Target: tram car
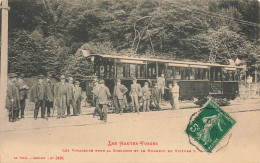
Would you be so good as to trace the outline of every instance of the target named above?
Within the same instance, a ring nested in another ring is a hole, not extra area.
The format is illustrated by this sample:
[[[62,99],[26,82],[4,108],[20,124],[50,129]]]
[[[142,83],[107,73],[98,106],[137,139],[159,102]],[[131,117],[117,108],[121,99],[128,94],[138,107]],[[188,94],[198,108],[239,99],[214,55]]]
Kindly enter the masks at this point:
[[[187,62],[181,61],[146,58],[133,57],[109,55],[104,55],[94,54],[87,57],[92,67],[92,74],[94,75],[89,77],[86,82],[86,90],[89,103],[93,98],[93,81],[94,77],[105,80],[105,85],[109,88],[111,93],[113,93],[113,89],[116,83],[117,78],[121,79],[121,83],[125,85],[128,89],[127,98],[129,103],[131,101],[129,96],[130,86],[131,86],[133,77],[136,77],[138,83],[143,86],[145,81],[149,82],[151,86],[161,74],[164,74],[167,88],[169,83],[172,83],[176,80],[180,88],[179,100],[191,100],[194,98],[201,99],[208,96],[225,98],[230,99],[234,99],[239,92],[239,84],[241,73],[243,67],[208,63],[196,62]],[[166,88],[164,100],[168,100],[168,92]]]

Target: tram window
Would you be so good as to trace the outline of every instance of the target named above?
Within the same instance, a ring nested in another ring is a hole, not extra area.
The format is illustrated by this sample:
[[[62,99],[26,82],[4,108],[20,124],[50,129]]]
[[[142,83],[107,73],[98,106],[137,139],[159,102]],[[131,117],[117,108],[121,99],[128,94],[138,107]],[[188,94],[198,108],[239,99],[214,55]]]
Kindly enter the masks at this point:
[[[202,81],[203,80],[208,80],[209,78],[209,70],[207,69],[203,69]]]
[[[195,71],[196,69],[195,68],[191,68],[190,71],[190,80],[195,80],[195,73],[196,75]]]
[[[112,63],[110,66],[110,72],[109,70],[110,76],[110,77],[114,77],[114,65]]]
[[[173,67],[167,67],[167,78],[172,79],[173,79]]]
[[[149,64],[148,65],[148,78],[150,78],[155,79],[157,75],[156,72],[156,64],[155,63],[151,63]]]
[[[145,65],[137,65],[137,78],[145,78]]]
[[[216,67],[215,70],[215,81],[221,81],[222,80],[221,73],[222,70],[221,67]]]
[[[228,75],[229,77],[228,81],[233,81],[234,78],[233,73],[232,71],[228,71]]]
[[[123,64],[118,64],[117,67],[117,78],[121,78],[125,77],[125,65]]]
[[[136,65],[134,64],[130,64],[129,66],[129,70],[128,77],[132,77],[132,78],[136,76]]]
[[[181,67],[175,67],[174,71],[175,69],[174,73],[175,77],[174,75],[175,79],[181,79]]]
[[[235,71],[235,80],[238,81],[239,81],[239,75],[240,77],[239,72],[240,71]]]
[[[195,68],[195,80],[202,80],[203,78],[203,69],[199,68]]]
[[[228,81],[229,79],[227,70],[223,70],[223,81]]]
[[[106,64],[104,67],[104,76],[105,78],[109,78],[109,74],[110,70],[109,68],[109,64]]]

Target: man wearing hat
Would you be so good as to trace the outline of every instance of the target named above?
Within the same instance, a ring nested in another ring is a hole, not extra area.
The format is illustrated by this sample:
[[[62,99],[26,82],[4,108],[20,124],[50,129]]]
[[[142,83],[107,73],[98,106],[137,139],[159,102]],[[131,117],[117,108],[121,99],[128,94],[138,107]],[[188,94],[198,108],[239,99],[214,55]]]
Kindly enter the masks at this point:
[[[17,85],[19,89],[20,102],[21,108],[21,118],[24,118],[25,102],[26,97],[27,99],[27,93],[29,88],[24,82],[23,77],[24,79],[24,75],[25,74],[21,73],[18,78],[17,83]]]
[[[135,112],[136,109],[137,113],[139,113],[139,107],[140,109],[139,101],[139,97],[143,96],[142,95],[141,88],[140,84],[137,83],[137,79],[135,78],[133,78],[133,84],[131,86],[130,96],[132,101],[132,112]]]
[[[46,105],[46,96],[47,90],[46,85],[43,80],[44,79],[44,75],[39,75],[38,78],[38,82],[37,82],[32,86],[30,96],[31,94],[30,99],[31,97],[30,101],[35,103],[34,116],[35,121],[38,117],[39,106],[40,108],[41,106],[41,118],[48,120],[49,119],[45,117]]]
[[[80,86],[79,87],[80,83],[81,82],[77,81],[76,80],[75,85],[73,92],[74,92],[75,105],[73,109],[73,114],[77,116],[77,115],[81,114],[81,106],[82,94],[82,90]]]
[[[153,107],[154,107],[159,110],[161,110],[160,105],[159,107],[160,95],[160,91],[158,87],[157,83],[154,83],[154,85],[151,91],[152,92],[151,97],[151,99]]]
[[[173,99],[174,105],[174,109],[179,109],[179,87],[176,80],[175,82],[174,80],[174,84],[172,90]]]
[[[68,90],[67,86],[68,87],[65,81],[65,76],[63,75],[61,75],[60,80],[61,80],[60,82],[55,84],[54,87],[54,91],[55,105],[58,107],[57,112],[57,118],[66,118],[65,114],[65,110],[67,109],[68,100],[67,96],[68,98]]]
[[[70,104],[72,107],[74,111],[75,109],[75,101],[73,91],[74,90],[73,79],[74,78],[70,77],[69,76],[67,85],[68,93],[68,97],[67,95],[68,100],[67,109],[67,116],[70,117],[71,115],[70,108]]]
[[[47,90],[46,95],[47,96],[46,99],[47,117],[50,117],[51,108],[53,108],[54,94],[54,86],[51,80],[51,75],[49,72],[46,76],[46,86]]]
[[[98,101],[96,96],[95,95],[97,94],[99,83],[99,81],[95,78],[93,81],[94,85],[93,90],[93,102],[95,107],[93,115],[93,119],[97,113],[98,114],[100,115],[98,107]]]
[[[165,82],[164,74],[162,72],[161,77],[158,77],[157,80],[158,88],[160,91],[160,101],[162,104],[162,100],[164,96]]]
[[[19,90],[15,82],[16,82],[17,75],[14,73],[10,73],[7,85],[7,91],[6,106],[7,110],[8,108],[9,114],[9,122],[16,122],[14,121],[18,120],[18,116],[19,112],[20,104]]]
[[[169,89],[169,101],[172,107],[173,110],[174,108],[174,103],[173,92],[173,88],[172,83],[169,83],[169,88],[166,89]]]
[[[111,97],[110,92],[108,88],[109,87],[106,87],[104,83],[105,83],[104,80],[100,80],[99,84],[99,88],[98,89],[95,93],[95,97],[97,98],[98,102],[98,104],[97,104],[100,115],[100,120],[104,120],[102,121],[107,122],[107,111],[108,99]]]
[[[127,92],[128,90],[125,86],[121,84],[121,80],[119,79],[117,79],[117,84],[115,85],[113,94],[115,106],[116,108],[116,112],[117,114],[120,110],[120,114],[123,114],[124,100],[124,96]]]

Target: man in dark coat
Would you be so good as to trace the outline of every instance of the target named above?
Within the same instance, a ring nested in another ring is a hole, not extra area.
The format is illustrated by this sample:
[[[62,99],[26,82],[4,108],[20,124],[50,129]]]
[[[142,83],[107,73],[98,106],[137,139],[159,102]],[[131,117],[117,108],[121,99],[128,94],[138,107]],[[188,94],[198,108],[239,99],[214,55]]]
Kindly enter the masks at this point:
[[[18,117],[19,112],[20,104],[19,90],[15,82],[16,82],[17,78],[16,80],[17,77],[15,73],[10,73],[9,76],[9,78],[7,86],[7,91],[6,106],[7,110],[8,108],[9,114],[9,122],[14,122],[18,120],[19,120]]]
[[[74,111],[75,109],[75,101],[73,92],[74,88],[73,79],[74,78],[70,77],[69,76],[67,85],[68,93],[68,97],[67,95],[68,100],[67,111],[67,116],[70,117],[71,115],[70,107],[71,105]]]
[[[29,87],[25,84],[23,78],[24,78],[24,74],[21,73],[18,78],[17,85],[19,89],[20,102],[21,108],[21,118],[24,118],[25,102],[25,100],[26,100]]]
[[[111,97],[110,92],[108,88],[109,87],[106,87],[104,83],[105,83],[104,80],[100,80],[99,85],[99,87],[97,91],[96,92],[95,96],[97,97],[98,103],[98,109],[100,110],[99,112],[101,113],[100,118],[102,120],[104,120],[104,122],[107,122],[107,107],[109,98]]]
[[[47,117],[50,117],[50,112],[52,107],[53,109],[54,94],[54,86],[51,80],[51,74],[47,74],[46,77],[46,89],[47,87],[46,94],[46,103],[47,113]]]
[[[81,106],[82,94],[82,90],[80,86],[79,87],[80,83],[81,82],[77,81],[76,80],[74,89],[73,91],[74,95],[75,105],[73,110],[73,114],[77,116],[81,114]]]
[[[46,99],[47,99],[46,95],[47,93],[47,89],[46,85],[43,80],[44,78],[44,76],[43,75],[39,75],[38,78],[38,82],[37,82],[32,86],[30,96],[30,101],[35,103],[34,116],[35,121],[38,117],[39,108],[41,107],[41,118],[48,120],[49,119],[45,117],[46,103]]]
[[[65,113],[66,108],[67,110],[68,102],[68,88],[67,88],[68,86],[66,82],[65,81],[65,76],[63,75],[61,75],[60,80],[61,80],[60,82],[55,84],[54,87],[54,91],[55,105],[56,105],[58,109],[57,110],[57,116],[58,120],[60,118],[66,118]]]
[[[152,107],[156,108],[157,110],[161,110],[160,105],[159,107],[160,95],[160,89],[158,87],[157,83],[154,83],[154,86],[151,91],[153,93],[151,95]]]
[[[117,84],[114,88],[114,94],[113,92],[114,101],[116,108],[116,112],[117,114],[120,110],[120,114],[123,114],[124,102],[124,96],[128,91],[128,90],[125,86],[121,84],[121,80],[119,79],[117,79]]]

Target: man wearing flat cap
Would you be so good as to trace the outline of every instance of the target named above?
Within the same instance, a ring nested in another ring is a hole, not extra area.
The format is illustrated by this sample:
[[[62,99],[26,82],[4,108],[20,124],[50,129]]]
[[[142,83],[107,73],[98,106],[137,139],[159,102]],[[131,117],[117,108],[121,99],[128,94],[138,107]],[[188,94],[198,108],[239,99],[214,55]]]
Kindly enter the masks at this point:
[[[9,114],[9,122],[16,122],[14,121],[18,120],[18,116],[19,112],[20,104],[19,90],[15,82],[16,82],[17,75],[15,73],[11,73],[8,75],[9,77],[7,85],[7,91],[6,106],[7,110],[8,108]]]
[[[20,102],[21,108],[21,118],[24,118],[25,102],[25,100],[26,100],[29,87],[25,84],[23,78],[24,78],[24,74],[22,73],[20,73],[19,77],[18,75],[17,85],[19,89]]]
[[[95,97],[97,98],[98,102],[97,107],[99,111],[98,111],[100,115],[100,120],[104,120],[102,121],[107,122],[107,109],[108,101],[111,96],[110,92],[108,88],[108,87],[105,86],[105,84],[104,80],[100,80],[99,84],[99,88],[98,89],[95,93]]]
[[[40,106],[41,108],[41,118],[48,120],[49,119],[45,117],[46,105],[46,97],[47,89],[46,85],[43,80],[44,80],[44,75],[39,75],[38,78],[38,82],[37,82],[32,86],[30,96],[30,101],[35,103],[34,116],[35,121],[38,117],[38,113]]]
[[[77,81],[76,80],[73,92],[74,94],[75,105],[73,109],[73,114],[77,116],[81,114],[81,106],[82,94],[82,90],[80,86],[79,87],[80,83],[81,82]]]
[[[49,73],[47,73],[46,78],[46,82],[45,80],[47,89],[46,95],[47,96],[46,99],[47,117],[50,117],[51,108],[53,108],[54,94],[54,86],[51,79],[51,74]]]
[[[133,84],[131,85],[131,89],[130,94],[132,102],[132,112],[135,112],[136,109],[137,113],[139,113],[139,107],[140,109],[139,101],[139,97],[143,96],[142,95],[141,88],[140,84],[137,83],[137,79],[135,78],[133,78]]]
[[[69,76],[67,85],[68,93],[68,97],[67,95],[68,100],[67,111],[67,116],[70,117],[71,115],[70,107],[71,105],[74,111],[75,109],[75,100],[73,91],[74,89],[73,79],[74,78],[70,77]],[[75,117],[75,114],[74,115]]]
[[[68,87],[66,82],[65,81],[65,76],[63,75],[61,75],[60,80],[60,82],[55,84],[54,88],[54,92],[55,104],[58,108],[57,111],[57,118],[66,118],[65,113],[66,108],[67,110],[68,102],[68,90],[67,86]]]
[[[115,80],[117,81],[117,84],[115,85],[113,94],[115,106],[116,108],[116,113],[120,112],[120,114],[123,114],[124,102],[124,96],[128,91],[128,90],[125,86],[121,84],[121,80],[119,79]]]

